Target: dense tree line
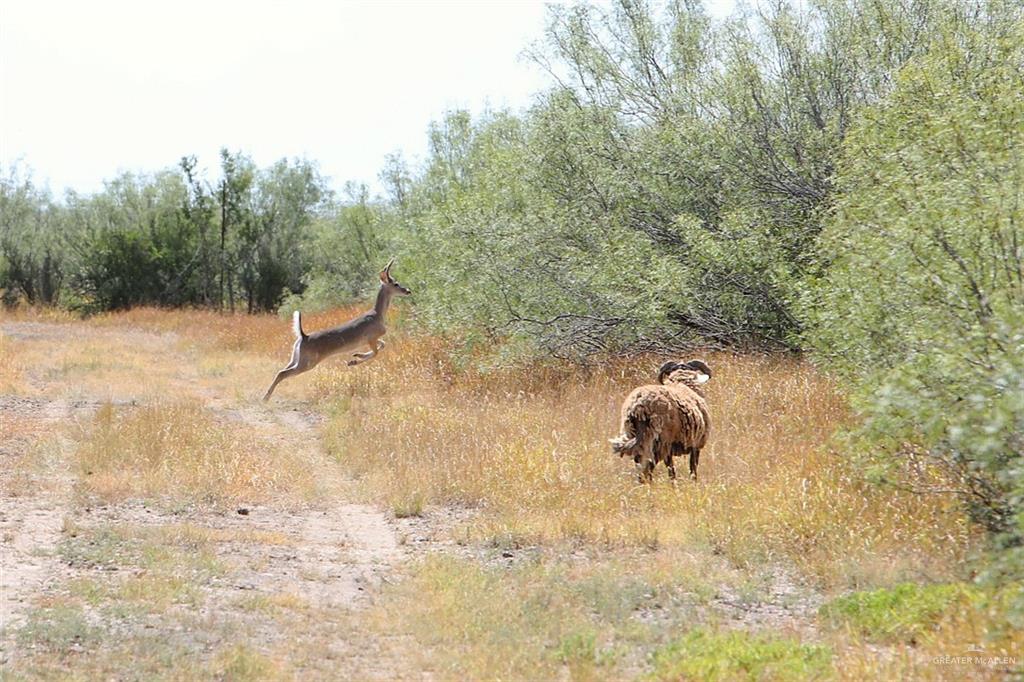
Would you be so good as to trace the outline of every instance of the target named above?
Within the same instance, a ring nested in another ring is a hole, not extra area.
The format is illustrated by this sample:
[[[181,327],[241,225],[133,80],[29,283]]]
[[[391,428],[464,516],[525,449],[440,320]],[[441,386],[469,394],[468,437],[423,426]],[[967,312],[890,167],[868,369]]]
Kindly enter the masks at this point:
[[[308,236],[312,222],[321,216],[330,194],[312,162],[284,160],[266,169],[257,169],[248,157],[223,151],[221,159],[222,178],[213,185],[199,177],[195,158],[183,158],[177,168],[146,176],[126,174],[106,183],[103,191],[86,197],[69,192],[60,203],[33,184],[31,176],[19,167],[11,168],[0,181],[0,288],[5,302],[60,305],[89,312],[122,309],[137,305],[204,306],[252,312],[275,310],[288,291],[301,291],[311,260],[308,255]]]
[[[451,113],[429,127],[429,156],[415,168],[394,156],[380,174],[387,196],[374,198],[355,185],[335,197],[309,161],[285,161],[261,170],[243,155],[222,153],[219,181],[204,181],[193,158],[153,176],[122,176],[94,195],[56,201],[15,168],[0,181],[0,286],[6,299],[102,311],[141,304],[206,306],[257,311],[348,302],[366,295],[386,254],[399,256],[398,274],[416,290],[416,322],[493,353],[584,358],[603,353],[699,346],[802,349],[848,379],[863,424],[857,433],[879,479],[927,489],[925,470],[941,470],[980,521],[1016,553],[1024,535],[1024,232],[1024,10],[1014,0],[819,0],[807,4],[781,0],[741,9],[726,22],[713,21],[697,0],[617,0],[607,10],[584,4],[551,8],[546,32],[527,52],[553,83],[526,112]]]

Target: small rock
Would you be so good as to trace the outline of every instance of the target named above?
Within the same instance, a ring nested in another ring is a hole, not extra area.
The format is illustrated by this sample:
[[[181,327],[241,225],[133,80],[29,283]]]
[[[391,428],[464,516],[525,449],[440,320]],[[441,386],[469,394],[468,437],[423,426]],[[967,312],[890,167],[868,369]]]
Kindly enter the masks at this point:
[[[250,511],[248,508],[237,508],[237,513],[244,516],[249,515]]]
[[[502,557],[507,558],[511,558],[514,556],[513,552],[509,551],[503,551],[502,553]]]

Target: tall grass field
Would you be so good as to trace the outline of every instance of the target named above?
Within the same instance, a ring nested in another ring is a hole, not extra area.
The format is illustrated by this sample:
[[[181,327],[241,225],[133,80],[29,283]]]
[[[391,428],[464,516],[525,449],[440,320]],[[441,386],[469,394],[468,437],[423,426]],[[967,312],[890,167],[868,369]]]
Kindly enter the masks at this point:
[[[696,480],[671,482],[660,465],[650,485],[637,484],[632,462],[613,455],[607,440],[618,433],[621,401],[632,388],[652,381],[661,356],[609,359],[583,368],[558,362],[498,367],[488,356],[465,354],[455,341],[394,330],[379,358],[353,369],[335,360],[282,384],[269,405],[258,400],[290,351],[290,325],[279,317],[140,309],[82,320],[29,310],[5,315],[2,324],[3,431],[10,460],[5,501],[16,514],[34,499],[50,501],[56,520],[48,547],[55,573],[29,592],[14,627],[5,630],[6,670],[19,679],[122,677],[253,679],[336,679],[336,675],[383,679],[997,679],[1011,674],[1022,639],[1011,618],[1012,590],[993,592],[973,582],[983,538],[951,495],[925,495],[869,482],[841,435],[851,418],[842,387],[803,360],[788,356],[699,353],[714,370],[707,392],[713,428]],[[360,525],[348,526],[351,514],[375,514],[392,550],[360,560]],[[307,331],[340,322],[356,311],[344,309],[306,317]],[[345,607],[336,600],[352,570],[360,584]],[[967,654],[981,662],[949,663]]]

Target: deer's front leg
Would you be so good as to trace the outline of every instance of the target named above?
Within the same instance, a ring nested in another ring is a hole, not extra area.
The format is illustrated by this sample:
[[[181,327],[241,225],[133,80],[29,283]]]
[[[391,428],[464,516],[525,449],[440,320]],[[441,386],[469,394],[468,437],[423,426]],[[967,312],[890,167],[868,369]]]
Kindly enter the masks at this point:
[[[360,353],[354,353],[353,355],[356,359],[348,361],[347,365],[352,366],[357,365],[374,358],[377,354],[384,346],[383,340],[378,339],[374,344],[369,344],[370,352]]]

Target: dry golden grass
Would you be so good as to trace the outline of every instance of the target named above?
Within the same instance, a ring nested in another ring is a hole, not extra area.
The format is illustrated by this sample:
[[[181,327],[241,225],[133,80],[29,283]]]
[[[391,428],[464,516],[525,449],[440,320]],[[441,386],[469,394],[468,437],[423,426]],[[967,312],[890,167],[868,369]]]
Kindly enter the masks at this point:
[[[52,425],[38,415],[23,411],[17,412],[12,409],[0,411],[0,442],[5,443],[9,446],[13,443],[17,445],[16,449],[23,452],[29,449],[31,445],[49,433]]]
[[[0,393],[17,394],[24,392],[24,380],[17,353],[12,342],[7,336],[0,332]]]
[[[19,342],[6,341],[16,352],[0,357],[0,381],[3,381],[4,361],[8,360],[12,379],[25,378],[17,370],[30,368],[44,380],[49,395],[100,395],[113,400],[150,400],[173,394],[215,393],[232,398],[237,403],[251,403],[261,396],[277,371],[287,363],[294,339],[290,319],[271,315],[251,315],[203,310],[174,310],[143,308],[80,319],[68,313],[47,309],[21,308],[1,314],[0,321],[57,324],[27,340]],[[356,305],[303,316],[304,328],[309,332],[341,324],[367,309],[367,305]],[[310,374],[304,380],[283,383],[274,400],[310,395]],[[447,357],[445,344],[437,338],[426,342],[437,359]],[[400,326],[400,311],[391,311],[389,325]],[[342,363],[325,363],[324,370],[331,371],[330,366]]]
[[[157,308],[137,308],[130,311],[97,315],[88,320],[89,324],[96,327],[129,328],[133,327],[149,331],[177,333],[205,346],[231,351],[242,351],[269,357],[279,357],[286,362],[293,340],[290,319],[271,315],[248,315],[241,312],[234,313],[198,310],[169,311]],[[364,311],[368,306],[353,306],[317,313],[303,315],[303,325],[307,333],[323,328],[337,325]]]
[[[304,503],[330,488],[338,472],[316,472],[324,463],[313,433],[298,433],[252,402],[272,376],[277,362],[256,354],[251,347],[277,348],[286,356],[290,326],[277,318],[218,315],[201,311],[180,313],[145,309],[125,314],[100,316],[77,322],[41,311],[22,310],[4,319],[21,323],[18,340],[0,339],[0,343],[17,346],[17,364],[30,370],[40,396],[88,407],[98,398],[122,405],[101,409],[95,418],[75,417],[70,435],[81,443],[77,455],[83,489],[109,500],[140,496],[190,501]],[[0,415],[0,434],[13,438],[38,421],[5,414]]]
[[[740,565],[785,558],[825,585],[872,585],[904,576],[925,577],[950,574],[972,544],[972,528],[951,500],[880,489],[864,484],[846,460],[829,450],[829,439],[847,416],[837,388],[807,365],[791,359],[711,355],[708,359],[715,372],[708,395],[714,425],[711,440],[701,459],[700,482],[669,485],[664,467],[657,470],[654,486],[637,486],[631,463],[612,456],[606,439],[617,433],[619,402],[632,387],[649,381],[659,361],[651,358],[614,363],[590,372],[547,369],[520,373],[519,381],[467,372],[455,377],[410,341],[391,352],[389,359],[355,372],[324,372],[316,376],[318,393],[336,413],[326,436],[331,451],[363,480],[368,494],[401,509],[421,503],[474,505],[485,511],[474,530],[479,537],[510,544],[571,540],[589,543],[656,545],[698,544],[723,553]]]
[[[794,566],[819,590],[840,592],[908,581],[955,581],[979,539],[953,498],[918,496],[869,485],[831,441],[848,416],[841,390],[807,364],[791,358],[708,354],[715,375],[708,389],[714,432],[701,460],[700,481],[670,486],[663,466],[650,486],[636,485],[632,463],[612,456],[606,440],[618,431],[619,403],[633,387],[650,381],[661,358],[618,359],[587,370],[557,364],[479,369],[489,358],[461,357],[451,340],[409,335],[396,324],[379,359],[351,369],[338,358],[281,385],[268,408],[257,400],[288,355],[292,341],[289,321],[278,317],[144,309],[82,321],[73,345],[58,334],[16,341],[19,364],[44,380],[46,395],[140,397],[141,406],[103,407],[77,431],[76,463],[84,491],[111,501],[137,496],[217,506],[243,501],[295,505],[322,498],[339,468],[354,474],[363,499],[385,505],[398,516],[418,514],[430,505],[469,506],[479,512],[455,533],[473,546],[467,555],[438,557],[408,567],[408,579],[384,591],[363,637],[417,648],[408,664],[428,666],[438,679],[570,676],[575,679],[632,677],[652,672],[650,656],[693,653],[676,639],[698,628],[714,646],[719,641],[769,658],[777,649],[801,665],[801,632],[785,632],[782,643],[758,638],[775,634],[773,621],[759,625],[750,640],[729,635],[732,616],[717,603],[719,589],[750,598],[751,603],[781,599],[766,586]],[[980,642],[992,656],[1018,656],[1024,641],[1003,626],[1002,606],[953,610],[915,645],[879,643],[831,628],[811,611],[800,616],[813,644],[829,649],[828,673],[843,679],[949,678],[953,668],[934,665],[934,656],[959,655],[965,643]],[[344,625],[309,633],[304,599],[283,593],[237,601],[234,607],[307,639],[300,652],[221,647],[210,660],[189,659],[183,671],[241,678],[286,675],[287,660],[319,671]],[[159,555],[167,580],[106,581],[95,599],[133,605],[147,588],[159,591],[164,605],[191,598],[190,586],[174,581],[195,554],[211,564],[219,543],[290,545],[286,534],[231,531],[178,524],[134,532],[150,544],[174,549]],[[321,461],[316,430],[281,421],[297,398],[329,417],[323,437],[334,462]],[[96,676],[116,676],[139,651],[110,645],[110,657],[97,659]],[[127,542],[101,539],[75,547],[98,565]],[[307,332],[339,323],[364,308],[360,306],[305,318]],[[86,620],[55,612],[47,627],[74,635]],[[501,556],[493,547],[531,546],[513,565],[473,558]],[[78,600],[91,599],[92,584],[82,584]],[[0,383],[12,371],[0,354]],[[41,320],[28,311],[15,319]]]
[[[131,408],[102,407],[80,439],[76,460],[84,490],[107,500],[142,497],[212,503],[261,502],[289,499],[310,500],[316,496],[318,489],[317,479],[306,455],[254,434],[250,429],[222,424],[196,402],[166,402]]]
[[[57,323],[70,323],[80,320],[80,316],[61,308],[38,306],[21,305],[13,308],[5,307],[0,307],[0,322],[14,322],[23,321]]]
[[[131,400],[143,400],[189,390],[181,375],[190,369],[178,360],[172,340],[134,330],[93,329],[83,324],[47,325],[27,329],[24,337],[11,341],[24,384],[31,387],[30,394],[51,398]]]
[[[415,514],[426,504],[469,505],[485,510],[470,533],[490,541],[511,544],[568,540],[609,545],[695,544],[723,553],[739,565],[777,559],[791,561],[822,585],[859,587],[886,583],[901,578],[932,579],[952,575],[977,538],[952,498],[924,497],[865,484],[849,461],[830,448],[830,439],[848,416],[839,388],[807,364],[791,358],[711,354],[708,359],[716,373],[708,389],[714,432],[701,460],[700,482],[668,486],[664,468],[658,469],[654,486],[636,486],[631,463],[611,456],[606,440],[617,433],[620,401],[634,386],[650,381],[659,358],[619,360],[588,370],[553,364],[478,370],[475,358],[460,358],[446,339],[405,335],[400,329],[388,335],[389,345],[377,360],[352,370],[336,359],[281,385],[274,400],[307,395],[334,415],[327,430],[326,444],[345,467],[361,478],[367,499],[383,501],[399,515]],[[288,321],[277,317],[142,309],[90,319],[90,325],[173,332],[202,348],[202,380],[228,387],[242,379],[256,389],[235,394],[239,400],[252,400],[287,357],[292,338]],[[304,317],[307,331],[338,324],[364,309],[362,305]]]
[[[198,599],[198,589],[185,577],[178,575],[170,575],[143,573],[138,575],[129,575],[112,585],[93,580],[81,579],[70,581],[67,587],[70,592],[79,596],[88,604],[95,605],[107,604],[111,602],[138,604],[144,606],[146,610],[153,612],[163,612],[176,603],[195,603]]]

